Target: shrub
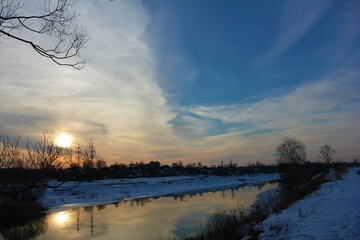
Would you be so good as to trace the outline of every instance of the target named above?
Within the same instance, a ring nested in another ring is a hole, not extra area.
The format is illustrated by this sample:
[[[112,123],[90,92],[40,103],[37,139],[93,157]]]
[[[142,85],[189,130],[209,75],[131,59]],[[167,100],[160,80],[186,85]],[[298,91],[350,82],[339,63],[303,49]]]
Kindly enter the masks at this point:
[[[228,211],[219,212],[211,216],[205,224],[200,227],[200,233],[196,236],[194,236],[186,239],[191,240],[224,240],[241,239],[247,236],[248,239],[256,239],[260,232],[260,230],[255,226],[266,219],[271,214],[287,208],[296,201],[301,199],[318,189],[320,185],[326,181],[326,174],[316,174],[323,168],[321,167],[312,166],[314,167],[301,168],[301,172],[306,176],[307,182],[298,185],[298,188],[290,188],[282,183],[280,183],[280,190],[278,194],[262,201],[254,203],[250,208],[246,208],[240,205],[233,209]]]

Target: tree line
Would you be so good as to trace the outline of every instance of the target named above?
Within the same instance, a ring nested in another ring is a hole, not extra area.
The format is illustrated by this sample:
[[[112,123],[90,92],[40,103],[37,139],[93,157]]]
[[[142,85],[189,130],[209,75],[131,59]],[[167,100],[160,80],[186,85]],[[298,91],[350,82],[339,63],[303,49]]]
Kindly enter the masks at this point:
[[[12,137],[7,134],[0,134],[0,169],[16,168],[37,169],[43,169],[71,167],[81,167],[83,168],[98,167],[106,166],[106,162],[96,154],[96,148],[90,138],[89,143],[81,145],[79,144],[75,147],[69,147],[65,148],[57,145],[56,142],[57,134],[53,132],[45,132],[40,140],[32,140],[28,139],[22,143],[20,135]]]
[[[307,153],[305,144],[301,141],[295,138],[291,137],[285,137],[280,144],[276,145],[275,151],[274,158],[275,156],[278,166],[278,170],[281,175],[281,181],[284,187],[298,191],[300,187],[310,181],[315,175],[320,174],[326,174],[330,170],[330,165],[333,161],[333,156],[336,152],[334,148],[331,145],[327,144],[322,145],[319,149],[319,153],[318,158],[325,164],[311,164],[307,159]]]
[[[75,186],[83,181],[89,181],[97,179],[112,178],[153,177],[183,175],[213,175],[222,176],[280,172],[283,182],[295,187],[299,186],[321,169],[328,169],[333,160],[333,156],[336,152],[332,145],[325,144],[319,148],[319,159],[323,160],[324,164],[310,164],[306,159],[307,155],[305,144],[294,138],[284,138],[280,144],[275,147],[275,156],[277,165],[264,165],[259,162],[243,167],[239,167],[231,159],[229,164],[225,164],[223,159],[218,166],[213,165],[209,167],[204,165],[200,162],[187,163],[186,165],[179,161],[169,165],[161,165],[160,161],[142,162],[132,162],[127,165],[123,163],[117,163],[107,166],[107,162],[97,155],[95,146],[91,139],[87,144],[80,144],[68,148],[57,146],[56,141],[57,135],[53,132],[45,132],[39,140],[28,140],[22,141],[20,136],[12,137],[7,134],[0,134],[0,200],[4,198],[19,201],[35,200],[48,188],[65,191],[70,189],[63,188],[65,181],[73,181]],[[56,183],[49,181],[51,179],[57,179]]]
[[[35,140],[26,139],[23,143],[20,136],[12,137],[7,134],[0,134],[0,201],[33,201],[38,199],[46,189],[50,188],[56,190],[66,191],[77,186],[81,181],[77,181],[72,187],[64,187],[65,179],[52,183],[48,180],[58,177],[66,172],[57,171],[65,167],[76,168],[80,168],[84,169],[84,173],[93,167],[106,165],[105,161],[96,155],[96,149],[91,139],[88,144],[78,145],[74,148],[65,148],[56,144],[57,133],[52,132],[45,132],[41,139]]]

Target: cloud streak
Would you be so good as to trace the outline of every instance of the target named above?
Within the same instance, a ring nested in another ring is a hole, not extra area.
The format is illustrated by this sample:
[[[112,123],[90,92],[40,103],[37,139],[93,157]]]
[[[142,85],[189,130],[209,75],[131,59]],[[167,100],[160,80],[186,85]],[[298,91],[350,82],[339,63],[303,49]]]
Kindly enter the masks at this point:
[[[91,37],[86,50],[90,63],[81,71],[75,71],[71,69],[57,66],[38,56],[26,46],[10,40],[2,40],[2,53],[0,57],[1,86],[0,91],[0,121],[1,131],[13,135],[20,134],[25,136],[38,137],[46,130],[65,131],[73,134],[77,143],[83,143],[92,138],[100,155],[109,161],[120,161],[124,162],[156,159],[158,156],[149,150],[165,149],[176,143],[177,139],[172,133],[171,127],[168,123],[174,116],[160,88],[155,82],[154,62],[151,51],[142,38],[150,17],[139,1],[117,1],[113,3],[105,2],[98,2],[95,6],[84,2],[80,2],[81,15],[79,19],[86,26]]]
[[[308,0],[295,3],[295,1],[286,1],[282,11],[282,16],[280,20],[280,24],[278,36],[275,42],[265,54],[256,59],[255,64],[259,65],[267,63],[275,59],[280,55],[299,41],[319,20],[329,4],[329,1],[315,1]]]
[[[210,106],[200,106],[184,107],[178,116],[197,116],[181,121],[175,121],[175,127],[188,141],[192,141],[203,148],[209,147],[213,151],[208,151],[209,156],[223,157],[228,156],[245,161],[249,159],[269,162],[273,161],[272,155],[276,144],[280,141],[282,137],[289,136],[299,138],[308,145],[311,160],[316,160],[317,148],[326,143],[331,144],[338,150],[339,159],[351,160],[356,157],[355,153],[359,142],[360,132],[356,124],[360,119],[360,109],[358,92],[360,84],[359,79],[360,73],[356,71],[348,73],[340,72],[331,74],[315,82],[304,84],[282,95],[269,97],[257,102],[249,104]],[[214,127],[223,129],[216,131],[212,131]],[[198,126],[202,126],[200,134]]]
[[[25,45],[1,38],[0,73],[0,130],[11,135],[20,134],[31,138],[41,136],[42,132],[49,130],[69,132],[74,135],[75,143],[84,143],[93,138],[98,154],[110,162],[122,162],[159,160],[165,164],[181,160],[185,162],[202,161],[206,164],[218,163],[223,159],[245,164],[252,161],[274,162],[273,155],[275,145],[285,136],[293,136],[301,139],[309,148],[311,160],[316,160],[317,147],[325,143],[332,144],[337,150],[337,159],[350,160],[360,157],[356,154],[360,133],[357,126],[360,121],[359,88],[360,73],[351,64],[328,73],[322,77],[314,77],[310,80],[280,93],[269,94],[257,101],[240,104],[179,106],[172,95],[192,85],[191,81],[183,83],[181,78],[192,79],[193,73],[185,73],[182,54],[176,54],[182,48],[174,46],[173,52],[178,57],[181,64],[173,80],[165,81],[172,71],[160,68],[157,61],[167,59],[166,49],[155,53],[145,35],[153,18],[139,1],[129,1],[99,2],[95,5],[80,1],[78,6],[81,11],[80,22],[88,27],[90,39],[86,52],[90,62],[81,72],[58,66],[40,57]],[[285,6],[278,38],[273,48],[259,59],[267,61],[277,58],[300,40],[320,19],[327,5],[323,2],[307,2],[300,10],[291,5]],[[349,42],[354,40],[352,27],[347,32]],[[168,65],[178,65],[176,60]],[[350,56],[347,49],[343,56]],[[162,26],[155,23],[154,28]]]

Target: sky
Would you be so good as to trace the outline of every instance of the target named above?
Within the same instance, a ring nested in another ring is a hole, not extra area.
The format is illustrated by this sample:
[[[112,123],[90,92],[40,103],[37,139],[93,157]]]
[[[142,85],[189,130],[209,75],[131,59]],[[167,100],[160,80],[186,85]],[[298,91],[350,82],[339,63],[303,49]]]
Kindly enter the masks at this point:
[[[268,164],[275,163],[274,154],[276,146],[286,137],[295,137],[305,143],[309,161],[318,161],[318,151],[321,145],[330,144],[336,149],[335,160],[350,161],[360,156],[360,2],[356,0],[341,1],[337,0],[271,1],[170,0],[136,0],[90,1],[80,0],[74,8],[80,13],[77,23],[87,27],[89,40],[83,54],[89,61],[83,70],[78,71],[68,67],[60,66],[40,56],[25,44],[11,39],[0,37],[0,132],[14,136],[19,134],[24,138],[37,139],[46,131],[65,132],[73,136],[73,144],[86,143],[91,138],[96,147],[97,154],[109,163],[127,163],[139,161],[159,161],[164,164],[180,161],[185,163],[202,161],[206,165],[225,163],[232,161],[242,166],[257,161]],[[25,33],[19,33],[36,41],[47,44],[44,39]],[[33,10],[27,1],[22,12]]]

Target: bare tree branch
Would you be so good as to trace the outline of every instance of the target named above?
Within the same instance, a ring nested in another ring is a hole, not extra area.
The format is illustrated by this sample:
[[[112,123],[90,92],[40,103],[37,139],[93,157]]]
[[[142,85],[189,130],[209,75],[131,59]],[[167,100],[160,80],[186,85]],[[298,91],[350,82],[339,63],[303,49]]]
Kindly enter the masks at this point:
[[[21,151],[20,140],[20,135],[15,138],[10,137],[6,134],[0,134],[0,168],[5,168],[16,167],[17,164],[20,160]]]
[[[72,184],[64,184],[69,181],[66,178],[58,181],[49,181],[54,175],[59,176],[65,172],[58,173],[67,160],[70,166],[79,166],[78,162],[80,158],[85,158],[81,152],[74,151],[69,148],[64,148],[57,145],[55,139],[59,136],[52,132],[45,132],[42,139],[33,141],[28,140],[23,146],[20,142],[20,136],[16,137],[10,137],[6,134],[0,134],[0,199],[2,195],[8,199],[18,201],[29,201],[36,200],[47,189],[52,189],[58,191],[69,191],[77,187],[81,182],[79,179]],[[95,153],[95,148],[91,142],[85,147],[86,151],[87,161],[93,160]],[[24,159],[25,166],[20,166],[18,162],[22,159]],[[78,153],[78,156],[74,156],[74,153]],[[79,145],[77,150],[81,150]],[[22,151],[24,147],[26,151]]]
[[[45,1],[43,7],[39,8],[40,14],[36,15],[23,15],[20,11],[23,7],[22,2],[13,0],[0,0],[0,36],[7,37],[30,45],[37,53],[46,58],[50,59],[58,65],[66,66],[70,66],[76,69],[82,69],[88,60],[82,58],[81,52],[85,47],[88,38],[86,29],[75,24],[80,13],[70,9],[76,4],[77,0],[53,0]],[[39,35],[46,35],[54,42],[52,47],[43,46],[21,34],[30,32]],[[13,33],[15,29],[17,33]]]
[[[60,167],[62,163],[59,159],[62,157],[63,149],[55,144],[55,138],[56,138],[55,134],[51,132],[51,133],[43,133],[43,139],[34,142],[28,141],[26,144],[26,148],[28,153],[28,157],[27,162],[29,163],[29,167],[33,169],[43,169],[56,168]]]

